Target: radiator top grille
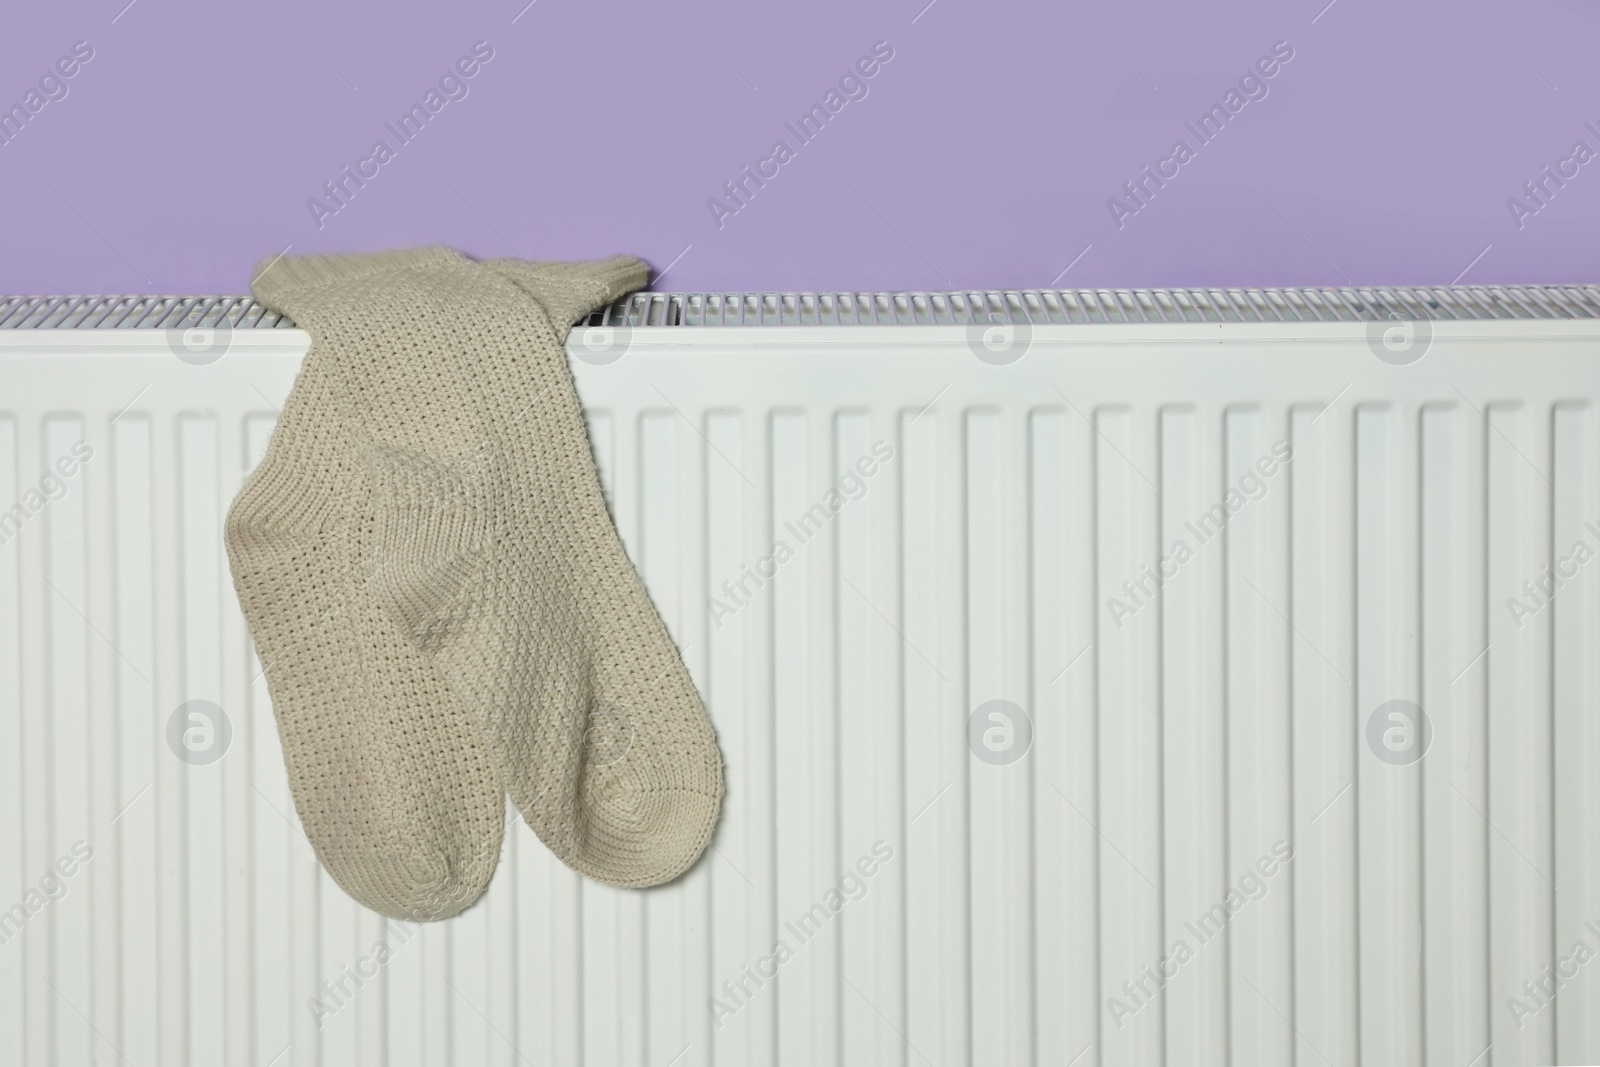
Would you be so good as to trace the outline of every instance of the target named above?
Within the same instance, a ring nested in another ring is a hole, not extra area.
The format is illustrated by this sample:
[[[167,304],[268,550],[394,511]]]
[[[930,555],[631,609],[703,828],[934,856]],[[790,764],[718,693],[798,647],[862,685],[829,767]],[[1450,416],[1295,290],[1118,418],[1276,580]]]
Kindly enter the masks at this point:
[[[0,297],[0,329],[150,329],[214,327],[224,323],[237,328],[293,328],[293,322],[245,296],[56,296]]]
[[[1380,321],[1394,318],[1455,320],[1600,319],[1600,285],[1478,287],[1038,290],[919,292],[637,293],[589,316],[588,325],[727,327],[861,325],[967,325],[976,322],[1055,324]],[[293,322],[245,296],[0,296],[0,329],[160,329],[226,326],[245,329],[293,329]]]

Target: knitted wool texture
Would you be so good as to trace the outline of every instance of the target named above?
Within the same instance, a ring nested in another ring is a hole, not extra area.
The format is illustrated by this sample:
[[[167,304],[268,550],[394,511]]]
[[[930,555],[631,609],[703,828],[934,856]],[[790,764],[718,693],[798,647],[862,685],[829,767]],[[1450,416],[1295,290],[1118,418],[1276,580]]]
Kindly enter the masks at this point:
[[[637,888],[667,882],[695,862],[711,838],[722,796],[721,761],[712,728],[687,670],[625,553],[604,502],[562,342],[573,319],[645,283],[644,264],[627,256],[590,264],[474,264],[446,248],[367,256],[287,257],[263,269],[251,287],[259,299],[309,329],[326,360],[359,456],[372,478],[375,496],[370,588],[400,631],[431,659],[467,710],[508,793],[536,834],[569,866],[600,881]]]
[[[309,841],[331,877],[358,902],[387,916],[415,921],[447,918],[479,898],[497,865],[503,833],[504,794],[485,747],[439,672],[399,632],[379,606],[362,572],[374,529],[371,483],[344,433],[340,410],[318,351],[306,358],[273,433],[267,451],[230,508],[224,534],[236,591],[264,668],[294,802]]]

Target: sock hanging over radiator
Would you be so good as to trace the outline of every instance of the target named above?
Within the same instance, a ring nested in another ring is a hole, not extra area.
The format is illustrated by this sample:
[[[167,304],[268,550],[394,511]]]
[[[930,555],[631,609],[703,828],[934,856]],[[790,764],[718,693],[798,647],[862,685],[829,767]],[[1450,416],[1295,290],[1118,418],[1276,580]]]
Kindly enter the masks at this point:
[[[569,866],[600,881],[637,888],[668,881],[692,864],[710,840],[722,797],[721,761],[714,734],[689,674],[624,551],[605,506],[562,342],[572,320],[643,284],[646,267],[628,256],[584,264],[473,263],[445,248],[376,255],[284,258],[262,269],[251,286],[257,297],[308,329],[337,386],[349,430],[375,489],[370,587],[398,628],[439,669],[469,713],[510,796],[541,839]]]
[[[306,835],[330,876],[358,902],[388,916],[415,921],[447,918],[478,899],[496,869],[503,834],[504,792],[485,747],[439,671],[404,638],[379,605],[363,574],[373,531],[372,485],[348,437],[322,354],[314,349],[305,360],[273,433],[268,449],[229,510],[225,538],[236,591],[265,671],[293,798]]]

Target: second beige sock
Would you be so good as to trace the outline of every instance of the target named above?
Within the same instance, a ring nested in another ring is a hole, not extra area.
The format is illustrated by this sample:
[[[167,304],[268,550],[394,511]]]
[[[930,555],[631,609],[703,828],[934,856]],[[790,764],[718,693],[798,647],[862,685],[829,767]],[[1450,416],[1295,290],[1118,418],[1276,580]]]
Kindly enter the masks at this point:
[[[366,575],[374,526],[371,483],[344,431],[340,406],[315,341],[281,413],[265,455],[229,509],[225,536],[235,588],[263,664],[292,794],[306,836],[330,876],[358,902],[387,916],[415,921],[445,919],[473,903],[486,887],[500,857],[505,797],[485,746],[441,673],[403,636],[375,599]]]

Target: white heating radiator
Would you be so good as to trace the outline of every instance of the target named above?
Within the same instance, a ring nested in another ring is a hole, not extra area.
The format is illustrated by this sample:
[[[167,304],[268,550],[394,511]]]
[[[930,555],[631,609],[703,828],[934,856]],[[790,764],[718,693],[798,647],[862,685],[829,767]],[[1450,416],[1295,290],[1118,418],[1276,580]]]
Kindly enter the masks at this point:
[[[293,814],[263,678],[234,600],[220,535],[225,508],[263,447],[309,338],[245,299],[0,299],[0,1063],[24,1065],[821,1065],[1519,1065],[1600,1062],[1600,824],[1600,353],[1600,288],[1454,289],[639,296],[580,325],[568,342],[615,518],[710,707],[727,764],[727,801],[712,851],[676,885],[638,893],[582,881],[513,821],[492,890],[463,917],[420,929],[386,922],[349,901],[320,870]],[[212,728],[197,757],[175,739],[194,722]]]

